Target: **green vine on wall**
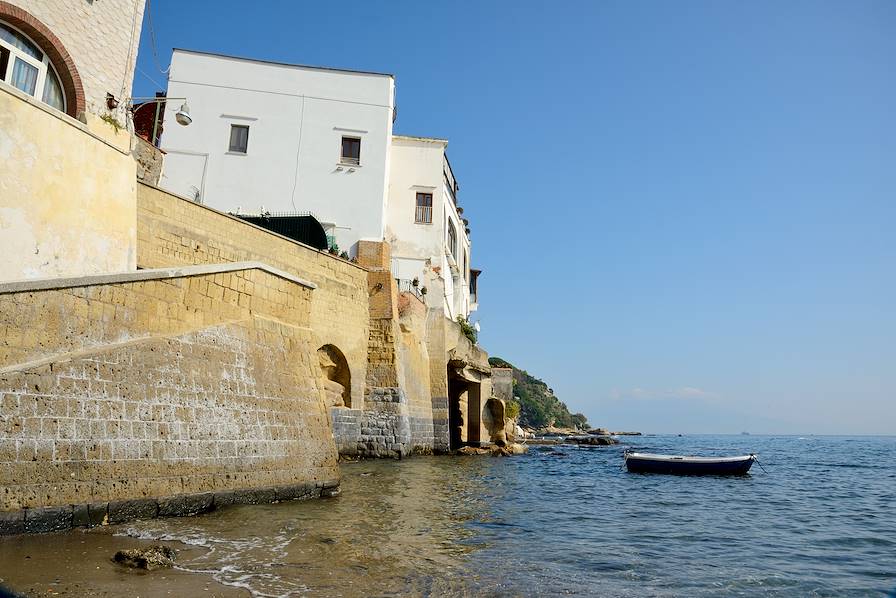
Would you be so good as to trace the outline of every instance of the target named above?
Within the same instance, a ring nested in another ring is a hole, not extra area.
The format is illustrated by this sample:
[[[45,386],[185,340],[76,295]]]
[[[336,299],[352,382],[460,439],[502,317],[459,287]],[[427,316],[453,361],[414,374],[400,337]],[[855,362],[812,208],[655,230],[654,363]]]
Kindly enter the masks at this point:
[[[100,116],[101,120],[112,126],[116,134],[120,131],[123,127],[116,117],[109,113]]]
[[[478,341],[478,334],[474,327],[470,324],[468,320],[462,316],[457,316],[456,322],[460,325],[463,334],[475,345]]]

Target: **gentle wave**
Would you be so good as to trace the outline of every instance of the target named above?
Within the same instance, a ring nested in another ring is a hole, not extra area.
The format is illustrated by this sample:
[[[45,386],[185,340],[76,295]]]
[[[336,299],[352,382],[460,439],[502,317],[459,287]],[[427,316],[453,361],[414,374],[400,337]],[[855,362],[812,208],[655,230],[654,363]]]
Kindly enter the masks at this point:
[[[507,459],[439,457],[357,463],[343,466],[343,492],[340,498],[274,505],[236,506],[194,518],[156,520],[123,526],[118,533],[160,541],[177,541],[205,549],[178,567],[209,574],[223,584],[248,589],[253,596],[281,598],[313,594],[351,596],[373,595],[532,596],[560,594],[630,596],[879,596],[896,588],[896,517],[893,510],[896,477],[889,468],[896,462],[896,438],[657,436],[632,439],[638,449],[679,454],[721,454],[762,453],[763,469],[741,478],[686,478],[627,474],[621,469],[622,447],[536,447],[527,456]]]

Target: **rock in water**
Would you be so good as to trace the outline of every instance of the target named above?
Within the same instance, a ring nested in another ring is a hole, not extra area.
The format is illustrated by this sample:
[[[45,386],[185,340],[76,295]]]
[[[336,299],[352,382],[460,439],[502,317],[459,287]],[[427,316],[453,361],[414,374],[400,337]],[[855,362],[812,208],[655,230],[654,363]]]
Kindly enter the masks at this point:
[[[153,545],[146,548],[139,548],[119,551],[114,555],[113,560],[118,563],[124,566],[149,570],[172,567],[176,556],[176,552],[172,547],[161,545]]]
[[[588,445],[594,446],[599,445],[611,445],[618,444],[618,441],[608,436],[572,436],[566,438],[566,442],[571,444]]]

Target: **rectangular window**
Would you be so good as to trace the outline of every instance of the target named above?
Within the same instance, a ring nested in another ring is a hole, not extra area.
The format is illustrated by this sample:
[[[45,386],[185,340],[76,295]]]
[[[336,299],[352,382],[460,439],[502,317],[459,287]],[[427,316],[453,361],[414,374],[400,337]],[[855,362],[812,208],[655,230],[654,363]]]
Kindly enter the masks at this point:
[[[451,253],[452,257],[456,259],[457,255],[457,236],[456,229],[452,220],[449,218],[448,222],[449,226],[448,231],[448,241],[449,249]]]
[[[431,193],[418,193],[416,195],[416,201],[415,222],[430,224],[432,223],[432,201],[433,197]]]
[[[246,154],[247,153],[249,130],[249,126],[245,125],[231,125],[229,151]]]
[[[342,137],[341,162],[342,164],[356,165],[360,165],[360,151],[361,139],[354,137]]]

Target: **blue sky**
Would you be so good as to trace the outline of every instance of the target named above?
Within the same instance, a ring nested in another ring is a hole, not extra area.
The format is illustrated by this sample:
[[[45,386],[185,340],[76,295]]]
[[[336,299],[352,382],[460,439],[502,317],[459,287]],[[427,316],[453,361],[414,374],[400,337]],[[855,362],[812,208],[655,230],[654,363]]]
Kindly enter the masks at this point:
[[[153,95],[175,46],[275,60],[395,73],[399,113],[395,133],[445,137],[461,187],[459,199],[471,221],[474,264],[484,270],[481,280],[481,341],[486,348],[547,381],[572,410],[584,412],[595,425],[652,432],[893,433],[896,428],[896,2],[397,2],[180,2],[151,0],[153,28],[145,19],[134,96]],[[153,55],[149,30],[153,29],[158,60]]]

